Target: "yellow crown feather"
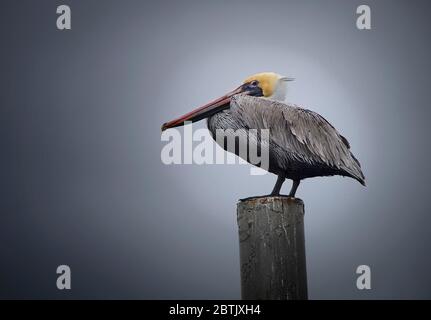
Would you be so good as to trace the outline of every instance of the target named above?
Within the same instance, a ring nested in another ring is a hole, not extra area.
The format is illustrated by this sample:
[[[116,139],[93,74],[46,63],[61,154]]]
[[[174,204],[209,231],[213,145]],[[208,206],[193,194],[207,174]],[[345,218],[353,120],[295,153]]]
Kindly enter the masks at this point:
[[[258,73],[249,77],[243,81],[246,83],[256,80],[259,82],[259,86],[262,90],[265,97],[271,97],[274,92],[276,88],[277,83],[281,76],[273,72],[264,72],[262,73]]]

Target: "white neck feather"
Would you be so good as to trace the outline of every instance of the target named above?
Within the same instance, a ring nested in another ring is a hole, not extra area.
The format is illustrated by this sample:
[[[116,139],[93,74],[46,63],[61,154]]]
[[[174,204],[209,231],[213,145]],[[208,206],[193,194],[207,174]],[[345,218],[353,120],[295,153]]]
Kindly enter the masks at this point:
[[[287,91],[287,82],[282,80],[278,80],[276,87],[273,94],[268,98],[279,101],[284,101],[286,97]]]

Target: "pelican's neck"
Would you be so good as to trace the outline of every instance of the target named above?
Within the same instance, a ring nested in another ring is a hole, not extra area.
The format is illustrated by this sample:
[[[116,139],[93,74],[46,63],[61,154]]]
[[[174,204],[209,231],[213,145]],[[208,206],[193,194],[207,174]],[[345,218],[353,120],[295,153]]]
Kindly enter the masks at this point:
[[[287,82],[285,81],[279,80],[276,85],[274,92],[271,96],[267,97],[273,100],[284,102],[286,98],[287,90]]]

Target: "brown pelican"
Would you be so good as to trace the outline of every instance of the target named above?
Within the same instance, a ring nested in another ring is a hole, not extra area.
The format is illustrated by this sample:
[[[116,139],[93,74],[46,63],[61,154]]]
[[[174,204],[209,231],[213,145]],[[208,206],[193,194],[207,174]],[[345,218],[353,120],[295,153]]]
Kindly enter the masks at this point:
[[[207,118],[208,127],[214,138],[217,129],[246,129],[269,129],[269,166],[268,171],[279,176],[270,196],[280,195],[280,189],[286,178],[293,180],[292,187],[289,196],[294,197],[301,180],[310,177],[339,175],[353,178],[365,186],[365,179],[359,162],[351,152],[349,142],[322,116],[312,111],[291,104],[283,103],[286,95],[287,81],[294,80],[271,72],[267,72],[254,75],[248,78],[237,88],[231,92],[199,108],[163,125],[162,130],[183,125],[185,121],[195,122]],[[238,148],[234,151],[238,156]],[[226,149],[225,145],[220,146]]]

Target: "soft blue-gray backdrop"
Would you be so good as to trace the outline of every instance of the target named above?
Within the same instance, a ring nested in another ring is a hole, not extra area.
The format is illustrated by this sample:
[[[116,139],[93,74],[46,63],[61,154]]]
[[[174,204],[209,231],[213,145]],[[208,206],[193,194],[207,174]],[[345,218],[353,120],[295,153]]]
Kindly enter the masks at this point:
[[[356,7],[365,1],[239,1],[67,1],[72,10],[72,31],[56,30],[56,8],[62,1],[1,1],[1,133],[0,298],[240,298],[236,201],[242,197],[270,192],[276,176],[249,176],[249,166],[210,165],[162,165],[161,158],[160,124],[236,87],[248,74],[271,70],[297,79],[289,87],[288,100],[323,114],[351,143],[353,152],[360,160],[369,185],[365,188],[353,180],[339,177],[308,180],[301,184],[298,194],[306,203],[305,229],[310,298],[431,298],[431,252],[429,184],[430,180],[430,33],[430,1],[366,1],[372,9],[372,31],[356,30]],[[56,290],[56,266],[66,264],[72,268],[72,290],[67,292]],[[364,263],[372,269],[372,291],[357,291],[355,268]],[[205,127],[204,121],[194,127]]]

